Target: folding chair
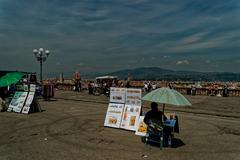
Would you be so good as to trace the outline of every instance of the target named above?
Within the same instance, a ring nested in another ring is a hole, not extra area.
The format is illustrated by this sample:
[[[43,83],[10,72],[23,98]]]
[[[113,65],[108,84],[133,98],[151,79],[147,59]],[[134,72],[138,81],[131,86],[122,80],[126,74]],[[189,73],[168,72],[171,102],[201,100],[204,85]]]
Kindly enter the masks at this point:
[[[155,143],[159,143],[160,147],[161,151],[162,149],[164,144],[163,140],[164,142],[163,136],[164,138],[163,127],[163,123],[162,125],[161,121],[154,121],[150,120],[147,130],[147,135],[146,133],[145,141],[146,145],[150,143],[151,142]]]

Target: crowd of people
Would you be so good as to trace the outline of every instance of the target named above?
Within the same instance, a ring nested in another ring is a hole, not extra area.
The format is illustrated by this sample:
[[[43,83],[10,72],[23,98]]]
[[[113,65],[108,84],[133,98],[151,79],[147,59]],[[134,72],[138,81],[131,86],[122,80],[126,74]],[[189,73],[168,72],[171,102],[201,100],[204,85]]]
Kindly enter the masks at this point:
[[[153,90],[157,89],[157,85],[156,84],[151,82],[152,81],[147,81],[149,82],[145,82],[144,85],[143,91],[145,92],[149,92]]]
[[[80,92],[84,89],[88,89],[88,93],[91,95],[98,95],[100,94],[109,95],[111,86],[112,87],[125,88],[130,88],[135,86],[131,86],[131,81],[127,81],[109,80],[101,80],[99,81],[95,80],[89,81],[87,84],[87,88],[85,83],[81,81],[81,79],[79,80],[75,80],[74,91],[79,92]],[[150,81],[146,81],[145,83],[144,81],[144,85],[142,89],[143,92],[150,92],[153,90],[157,89],[158,87],[156,83]]]
[[[121,88],[125,87],[128,88],[130,87],[130,83],[124,84],[123,82],[119,83],[116,81],[101,82],[97,82],[91,81],[88,84],[88,93],[94,95],[99,94],[103,94],[107,96],[109,96],[110,92],[110,87],[117,87]]]
[[[122,82],[114,81],[108,81],[104,82],[90,81],[88,84],[88,88],[89,94],[102,94],[109,95],[110,91],[110,87],[126,88],[130,88],[132,87],[130,81],[125,81],[127,82],[121,81]],[[143,92],[149,92],[153,90],[157,89],[157,84],[149,81],[144,83],[144,87],[142,88]]]

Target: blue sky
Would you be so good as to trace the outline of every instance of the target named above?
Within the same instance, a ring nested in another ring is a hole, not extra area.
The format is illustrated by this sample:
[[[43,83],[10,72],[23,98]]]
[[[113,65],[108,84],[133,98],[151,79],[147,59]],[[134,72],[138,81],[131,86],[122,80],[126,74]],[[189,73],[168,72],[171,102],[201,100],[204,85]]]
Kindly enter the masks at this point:
[[[47,61],[44,65],[44,72],[73,72],[77,70],[84,72],[113,71],[127,68],[146,67],[159,67],[176,70],[215,71],[224,72],[222,71],[240,72],[240,0],[120,0],[19,0],[0,0],[0,70],[13,70],[18,69],[28,71],[39,71],[38,65],[32,53],[33,49],[42,47],[50,50],[52,53]]]

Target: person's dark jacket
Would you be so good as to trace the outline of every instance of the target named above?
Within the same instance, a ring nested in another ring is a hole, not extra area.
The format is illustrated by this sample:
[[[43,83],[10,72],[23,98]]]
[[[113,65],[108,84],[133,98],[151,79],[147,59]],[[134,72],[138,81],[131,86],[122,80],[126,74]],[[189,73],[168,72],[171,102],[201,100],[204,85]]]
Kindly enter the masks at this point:
[[[150,110],[150,112],[149,110],[145,116],[144,121],[148,126],[149,124],[149,120],[160,120],[158,121],[162,122],[162,118],[163,114],[161,111],[157,110]],[[164,115],[164,120],[166,120],[166,118]]]

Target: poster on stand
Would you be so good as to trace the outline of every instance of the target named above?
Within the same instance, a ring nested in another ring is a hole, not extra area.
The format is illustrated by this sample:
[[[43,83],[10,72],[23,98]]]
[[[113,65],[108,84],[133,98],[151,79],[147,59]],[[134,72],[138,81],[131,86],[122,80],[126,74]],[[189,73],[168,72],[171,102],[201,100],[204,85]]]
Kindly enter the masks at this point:
[[[132,105],[141,106],[141,105],[142,90],[141,89],[137,89],[127,88],[126,91],[126,104],[128,105]]]
[[[126,90],[125,88],[121,88],[111,87],[110,90],[110,102],[117,103],[125,103],[125,94]]]
[[[105,119],[104,126],[116,128],[120,128],[120,125],[123,111],[124,107],[124,104],[122,104],[110,103],[108,107],[108,108]]]
[[[22,110],[22,113],[27,114],[29,113],[30,108],[33,101],[35,92],[29,92],[29,93],[26,100],[25,104]]]
[[[25,92],[28,92],[29,90],[29,85],[25,84],[23,86]]]
[[[147,126],[144,122],[144,116],[140,116],[137,124],[137,128],[135,134],[136,135],[142,136],[146,136],[147,130]]]
[[[136,131],[137,123],[138,120],[140,115],[141,110],[141,106],[127,105],[125,105],[123,114],[121,124],[121,128],[128,130]]]
[[[35,92],[36,90],[36,85],[34,84],[30,84],[30,92]]]
[[[22,84],[18,84],[20,85],[16,85],[16,90],[19,91],[24,91],[24,85]]]
[[[28,94],[28,92],[15,92],[14,96],[9,106],[8,111],[11,111],[9,112],[13,111],[19,113],[20,113],[23,107]]]

